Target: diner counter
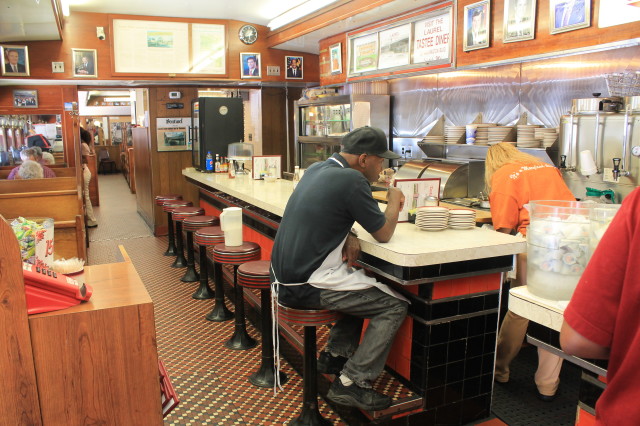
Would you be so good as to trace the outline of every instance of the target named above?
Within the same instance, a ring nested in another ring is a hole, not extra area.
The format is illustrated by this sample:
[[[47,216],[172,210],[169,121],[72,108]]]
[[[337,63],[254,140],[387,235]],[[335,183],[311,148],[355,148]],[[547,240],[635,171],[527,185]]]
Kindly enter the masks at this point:
[[[467,230],[456,230],[448,229],[436,232],[420,231],[411,223],[399,223],[390,242],[379,243],[356,223],[355,227],[358,231],[362,251],[395,265],[410,267],[432,265],[510,255],[526,252],[526,239],[479,228]],[[278,216],[282,216],[287,202],[293,190],[292,181],[278,179],[274,182],[266,182],[262,180],[255,180],[245,174],[231,180],[226,174],[202,173],[189,168],[183,170],[183,175],[189,180],[211,190],[223,192]],[[380,204],[382,212],[386,208],[385,204]]]

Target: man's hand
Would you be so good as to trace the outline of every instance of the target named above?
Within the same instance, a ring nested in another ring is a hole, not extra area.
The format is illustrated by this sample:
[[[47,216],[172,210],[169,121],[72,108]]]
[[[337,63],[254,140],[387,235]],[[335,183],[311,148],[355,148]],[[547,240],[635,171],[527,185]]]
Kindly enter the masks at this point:
[[[402,210],[404,205],[405,199],[403,192],[398,188],[392,187],[388,188],[387,195],[387,201],[388,205],[392,205],[393,206],[398,205],[398,211]]]
[[[355,263],[359,257],[360,253],[360,246],[358,238],[350,233],[347,238],[342,250],[342,260],[347,262],[347,266],[351,268],[355,265]]]

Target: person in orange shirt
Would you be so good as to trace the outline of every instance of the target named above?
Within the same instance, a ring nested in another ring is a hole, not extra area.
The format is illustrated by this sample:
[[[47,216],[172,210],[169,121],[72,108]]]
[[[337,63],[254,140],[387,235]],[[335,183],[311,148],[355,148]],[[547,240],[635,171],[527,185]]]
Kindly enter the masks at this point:
[[[499,143],[488,149],[485,164],[485,182],[489,195],[493,225],[496,231],[514,235],[519,233],[525,236],[530,222],[529,214],[524,206],[530,201],[539,200],[560,200],[575,201],[575,197],[564,182],[558,169],[531,155],[521,152],[511,143]],[[528,320],[508,310],[498,334],[496,354],[495,380],[501,384],[509,381],[509,365],[518,353],[520,349],[527,330]],[[535,381],[540,399],[548,402],[554,400],[559,383],[559,376],[562,359],[542,349],[538,349],[538,368],[535,375]],[[511,287],[526,285],[526,254],[519,254],[517,260],[516,280],[511,282]]]

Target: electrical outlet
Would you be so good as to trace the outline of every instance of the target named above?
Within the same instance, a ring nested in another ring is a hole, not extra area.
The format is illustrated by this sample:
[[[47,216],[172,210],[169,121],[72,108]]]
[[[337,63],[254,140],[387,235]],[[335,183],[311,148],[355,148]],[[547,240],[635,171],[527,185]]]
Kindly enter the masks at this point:
[[[267,66],[267,75],[270,76],[279,76],[280,74],[280,66]]]
[[[55,73],[60,73],[64,72],[64,62],[52,62],[52,72]]]
[[[603,180],[604,182],[608,182],[617,183],[618,181],[614,179],[613,172],[613,168],[603,168]]]

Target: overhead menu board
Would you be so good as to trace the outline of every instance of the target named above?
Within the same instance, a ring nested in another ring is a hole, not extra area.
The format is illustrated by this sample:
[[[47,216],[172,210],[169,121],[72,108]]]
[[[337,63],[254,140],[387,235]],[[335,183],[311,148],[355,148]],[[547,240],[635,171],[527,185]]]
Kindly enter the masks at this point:
[[[204,74],[226,74],[226,55],[225,26],[216,24],[194,24],[182,22],[113,19],[113,46],[115,73],[124,73],[185,74],[191,73]]]
[[[409,14],[405,17],[395,18],[385,25],[377,25],[369,30],[365,28],[356,30],[348,34],[348,76],[350,80],[376,75],[395,74],[433,67],[452,65],[453,47],[453,10],[452,1]]]

